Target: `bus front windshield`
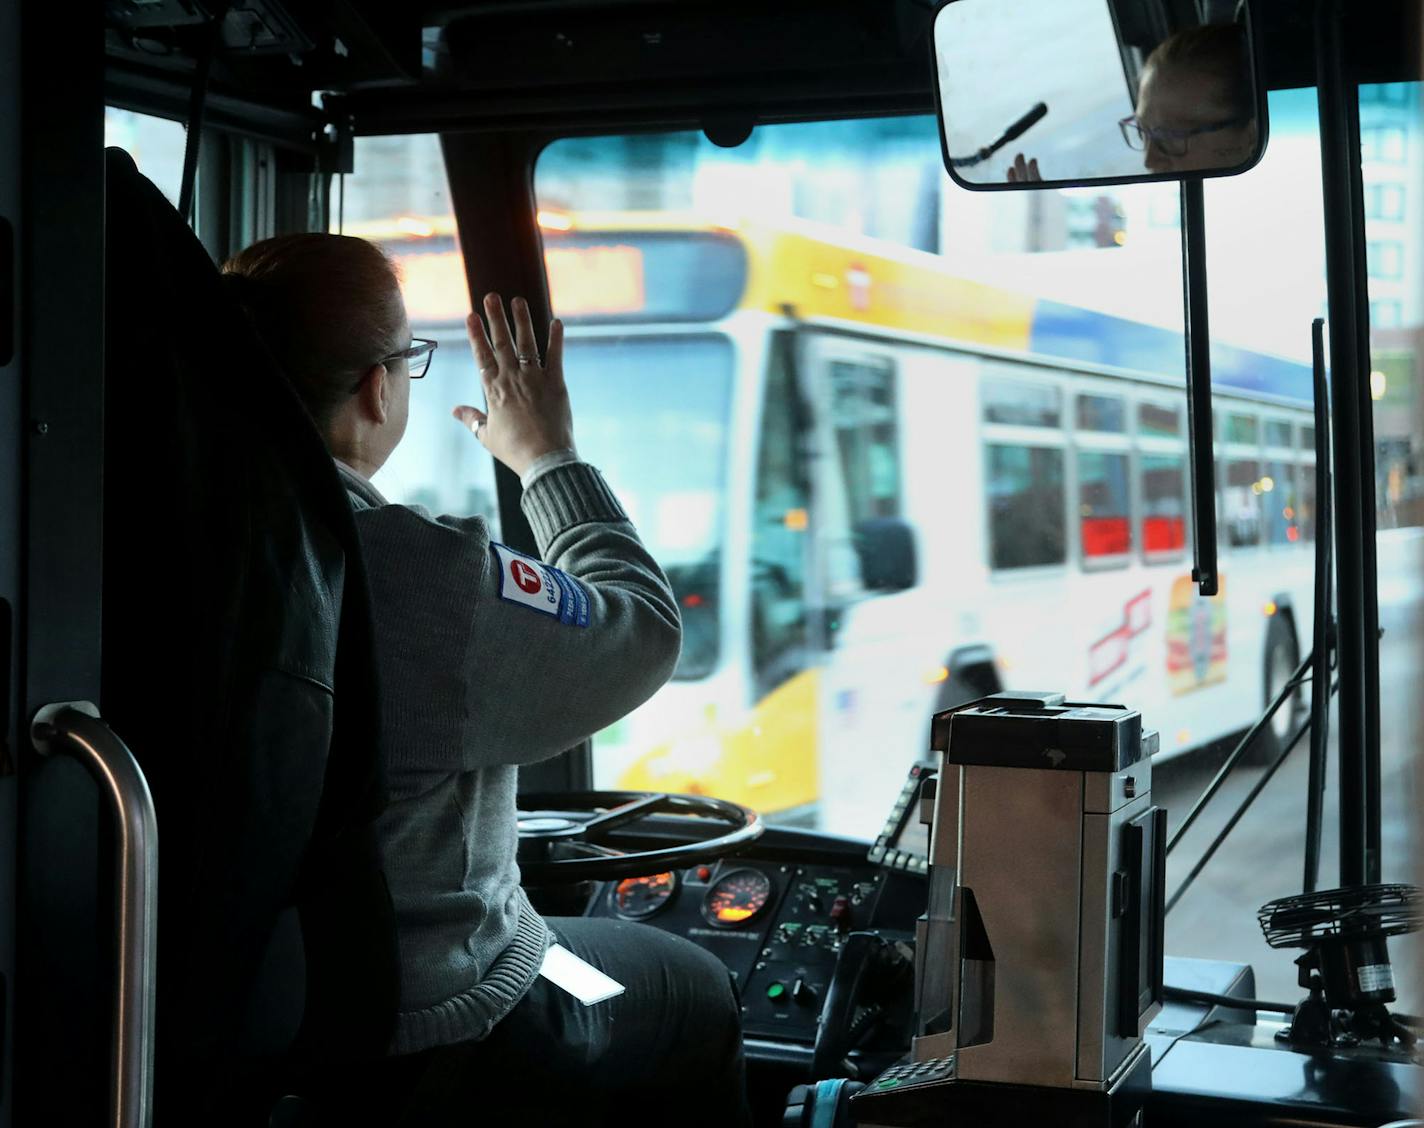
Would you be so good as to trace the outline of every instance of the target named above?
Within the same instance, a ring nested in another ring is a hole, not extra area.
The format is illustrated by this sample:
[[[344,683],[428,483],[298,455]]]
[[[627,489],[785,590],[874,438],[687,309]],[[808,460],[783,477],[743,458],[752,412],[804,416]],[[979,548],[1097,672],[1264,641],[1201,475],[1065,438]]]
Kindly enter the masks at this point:
[[[566,346],[565,364],[579,453],[602,471],[633,521],[643,542],[668,575],[682,612],[684,639],[675,679],[695,679],[711,673],[718,655],[719,564],[723,538],[723,476],[729,424],[734,352],[728,339],[716,335],[583,337],[572,328]]]

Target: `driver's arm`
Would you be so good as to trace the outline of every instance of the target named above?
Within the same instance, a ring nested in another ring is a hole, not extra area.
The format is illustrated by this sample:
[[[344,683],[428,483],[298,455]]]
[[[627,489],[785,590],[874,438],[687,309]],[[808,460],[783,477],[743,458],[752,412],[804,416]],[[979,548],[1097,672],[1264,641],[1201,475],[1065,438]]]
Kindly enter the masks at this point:
[[[548,572],[553,569],[562,592],[562,615],[533,608],[530,603],[551,598],[550,584],[532,598],[519,587],[516,572],[527,577],[527,564],[506,549],[494,545],[484,556],[489,570],[479,585],[485,604],[476,609],[467,664],[472,716],[479,729],[478,747],[496,762],[530,763],[560,753],[627,714],[656,692],[671,676],[680,652],[681,622],[675,598],[661,569],[648,552],[599,472],[587,463],[573,462],[549,469],[531,482],[521,499]]]
[[[561,753],[631,711],[664,684],[676,666],[681,640],[680,614],[667,581],[596,468],[574,460],[550,467],[529,481],[521,502],[538,542],[542,563],[491,542],[484,518],[433,517],[416,507],[385,506],[356,514],[367,555],[387,694],[381,705],[387,728],[402,733],[399,767],[421,773],[464,771],[496,764],[530,763]]]

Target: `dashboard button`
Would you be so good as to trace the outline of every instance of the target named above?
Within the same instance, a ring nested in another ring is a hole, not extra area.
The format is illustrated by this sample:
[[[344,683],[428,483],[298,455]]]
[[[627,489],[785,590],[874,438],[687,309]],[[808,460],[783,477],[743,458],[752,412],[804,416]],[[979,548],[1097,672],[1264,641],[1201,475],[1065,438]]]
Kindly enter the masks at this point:
[[[783,983],[776,981],[767,986],[766,993],[767,997],[774,1002],[782,1001],[787,993],[787,989]]]

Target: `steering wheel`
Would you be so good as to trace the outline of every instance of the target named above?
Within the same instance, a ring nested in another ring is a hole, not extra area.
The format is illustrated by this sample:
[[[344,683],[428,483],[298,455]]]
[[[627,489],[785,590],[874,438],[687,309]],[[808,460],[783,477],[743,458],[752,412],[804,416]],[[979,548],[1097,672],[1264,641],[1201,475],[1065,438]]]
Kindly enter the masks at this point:
[[[748,808],[722,799],[677,794],[612,791],[531,794],[518,797],[519,864],[523,879],[530,884],[550,884],[649,875],[723,857],[739,850],[760,838],[765,828],[759,815]],[[719,836],[703,840],[690,839],[669,847],[633,852],[620,851],[604,843],[610,834],[657,813],[693,815],[723,823],[730,828]]]

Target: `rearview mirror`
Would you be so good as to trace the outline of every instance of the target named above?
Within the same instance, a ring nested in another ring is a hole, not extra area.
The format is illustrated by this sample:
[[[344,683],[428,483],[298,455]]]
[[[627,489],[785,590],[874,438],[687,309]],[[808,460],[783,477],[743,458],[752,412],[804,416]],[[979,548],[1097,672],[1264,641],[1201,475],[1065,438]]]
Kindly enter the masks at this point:
[[[918,582],[918,564],[915,537],[911,526],[903,519],[891,517],[861,519],[854,527],[854,544],[860,560],[862,585],[869,591],[894,592],[910,589]]]
[[[935,14],[933,28],[936,87],[943,155],[949,175],[965,188],[978,189],[1148,181],[1243,172],[1259,160],[1267,136],[1264,98],[1258,79],[1247,3],[1215,0],[1185,6],[1172,0],[947,0]],[[1202,23],[1196,11],[1218,18]]]

